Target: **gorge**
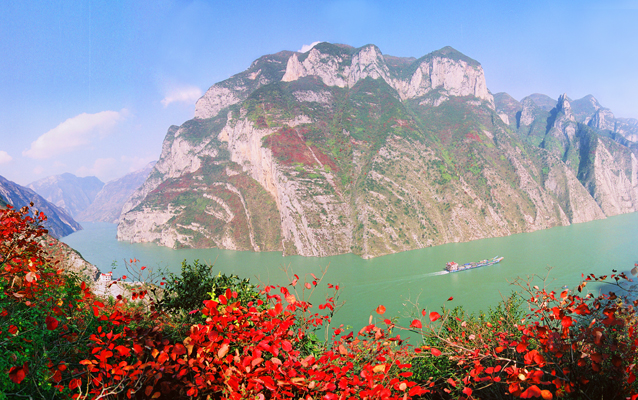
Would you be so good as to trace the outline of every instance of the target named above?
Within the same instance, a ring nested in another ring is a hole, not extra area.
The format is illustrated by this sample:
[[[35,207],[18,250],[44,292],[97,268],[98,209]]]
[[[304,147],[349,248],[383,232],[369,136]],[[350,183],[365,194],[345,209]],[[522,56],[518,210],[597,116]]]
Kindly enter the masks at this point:
[[[386,56],[374,44],[356,48],[320,42],[305,54],[285,51],[259,58],[245,71],[212,86],[197,103],[194,118],[168,130],[159,160],[146,180],[124,206],[117,230],[117,239],[130,242],[152,242],[173,248],[215,248],[260,251],[282,251],[284,255],[323,256],[353,253],[365,258],[448,243],[502,236],[589,221],[635,211],[638,206],[638,120],[617,118],[590,96],[572,102],[565,94],[556,101],[543,95],[532,95],[518,102],[505,93],[492,94],[487,87],[481,64],[448,46],[418,59]]]

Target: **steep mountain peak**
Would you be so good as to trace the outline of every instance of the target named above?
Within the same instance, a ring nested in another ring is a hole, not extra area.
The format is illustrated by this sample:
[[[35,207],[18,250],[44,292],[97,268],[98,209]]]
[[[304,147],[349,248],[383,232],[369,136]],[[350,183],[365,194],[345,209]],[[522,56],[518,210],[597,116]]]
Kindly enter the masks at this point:
[[[436,57],[447,58],[456,61],[462,61],[472,66],[480,66],[479,62],[469,57],[457,50],[450,46],[446,46],[442,48],[433,52],[429,53],[426,57]]]
[[[541,109],[548,112],[552,110],[556,105],[557,101],[546,95],[538,93],[534,93],[522,99],[521,102],[522,104],[526,99],[530,99],[532,101]]]
[[[328,43],[319,43],[308,52],[300,55],[296,53],[289,58],[282,81],[291,82],[307,76],[318,76],[325,85],[351,88],[364,78],[382,79],[396,91],[402,100],[420,97],[435,89],[442,90],[442,102],[450,96],[473,96],[485,101],[493,108],[493,99],[486,86],[483,71],[479,63],[449,46],[431,53],[417,60],[389,56],[385,57],[377,46],[370,44],[356,49],[339,47]]]
[[[494,108],[492,96],[487,89],[483,71],[479,63],[448,46],[427,55],[419,59],[384,56],[376,45],[370,44],[357,48],[345,45],[323,42],[318,44],[306,53],[284,51],[261,57],[252,63],[249,69],[213,86],[197,101],[194,115],[195,119],[206,119],[214,117],[223,109],[246,100],[253,92],[262,86],[278,81],[292,82],[307,76],[317,76],[325,85],[351,88],[364,78],[381,79],[397,91],[402,100],[423,96],[433,89],[443,90],[442,102],[449,96],[473,96],[487,102],[490,107]]]
[[[559,98],[557,103],[556,108],[559,112],[563,112],[567,118],[571,120],[575,120],[572,111],[571,105],[568,98],[566,94],[564,92]]]

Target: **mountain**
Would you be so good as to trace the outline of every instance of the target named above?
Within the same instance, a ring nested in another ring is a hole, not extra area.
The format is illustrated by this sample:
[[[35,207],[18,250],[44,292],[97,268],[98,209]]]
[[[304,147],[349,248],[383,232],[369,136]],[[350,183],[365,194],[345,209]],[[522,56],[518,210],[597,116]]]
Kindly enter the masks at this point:
[[[491,96],[480,63],[448,46],[417,59],[386,56],[373,44],[359,48],[322,42],[306,53],[284,52],[260,57],[245,71],[212,86],[196,103],[195,118],[168,129],[160,158],[145,182],[124,205],[117,233],[119,240],[157,243],[170,247],[215,247],[240,250],[283,251],[285,255],[323,256],[352,252],[366,258],[423,247],[531,231],[603,218],[621,212],[635,211],[638,206],[636,150],[617,141],[590,122],[578,122],[564,95],[558,102],[544,95],[530,95],[520,103],[504,93]]]
[[[19,185],[0,176],[0,198],[3,199],[3,203],[11,205],[17,209],[27,205],[32,201],[36,209],[43,212],[48,218],[44,225],[48,230],[50,235],[56,238],[65,236],[82,229],[82,228],[73,218],[60,208],[46,200],[31,189]]]
[[[139,170],[128,174],[123,177],[107,182],[97,194],[91,204],[83,211],[77,215],[77,219],[82,221],[118,223],[123,206],[130,196],[145,182],[155,163],[151,162],[143,168]]]
[[[52,176],[30,183],[27,187],[33,190],[50,202],[63,209],[70,215],[75,218],[91,204],[104,185],[104,183],[94,176],[86,177],[78,177],[69,173]]]

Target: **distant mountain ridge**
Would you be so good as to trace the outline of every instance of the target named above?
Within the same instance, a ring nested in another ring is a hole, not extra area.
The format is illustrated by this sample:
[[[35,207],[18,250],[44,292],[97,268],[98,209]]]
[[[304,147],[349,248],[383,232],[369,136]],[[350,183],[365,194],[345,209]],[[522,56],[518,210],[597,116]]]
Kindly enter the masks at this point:
[[[45,199],[31,189],[19,185],[0,176],[0,199],[3,203],[8,204],[18,209],[28,205],[33,202],[36,209],[43,212],[47,216],[47,220],[44,225],[48,230],[50,235],[55,238],[59,238],[65,236],[82,229],[81,225],[63,210]]]
[[[155,162],[153,161],[141,169],[114,180],[107,182],[97,194],[91,204],[84,210],[77,215],[78,220],[83,221],[118,223],[123,206],[129,198],[145,181],[154,166]]]
[[[95,176],[83,177],[78,177],[69,173],[58,175],[50,176],[28,184],[27,187],[33,190],[52,203],[66,211],[71,217],[76,217],[90,205],[94,200],[97,194],[105,184]]]
[[[632,121],[614,118],[591,97],[570,102],[566,95],[557,100],[537,93],[519,102],[504,93],[493,95],[488,91],[481,64],[448,46],[417,59],[386,56],[373,44],[358,48],[322,42],[306,53],[284,52],[260,57],[245,71],[212,86],[196,103],[195,118],[168,129],[159,160],[145,182],[126,203],[118,227],[118,239],[136,242],[154,242],[170,247],[213,247],[318,256],[352,252],[366,258],[428,246],[531,231],[592,220],[638,210],[638,166]]]
[[[609,137],[626,146],[634,147],[638,146],[638,119],[632,118],[617,118],[609,109],[602,106],[594,96],[588,95],[580,99],[572,100],[564,94],[564,98],[568,103],[575,122],[584,124],[595,129],[601,134]],[[494,95],[497,113],[505,118],[504,120],[523,135],[528,134],[535,129],[534,120],[536,125],[541,124],[549,118],[549,114],[558,106],[559,101],[542,94],[534,94],[526,97],[519,102],[514,99],[506,93],[498,93]]]

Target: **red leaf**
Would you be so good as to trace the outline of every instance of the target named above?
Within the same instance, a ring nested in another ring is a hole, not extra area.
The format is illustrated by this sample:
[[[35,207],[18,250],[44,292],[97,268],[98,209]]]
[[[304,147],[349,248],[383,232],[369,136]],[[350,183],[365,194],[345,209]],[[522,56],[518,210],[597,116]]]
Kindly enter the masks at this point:
[[[430,320],[433,322],[439,319],[442,316],[439,313],[435,312],[431,312],[429,316]]]
[[[72,379],[69,383],[69,389],[72,390],[80,386],[81,384],[81,380],[79,379]]]
[[[449,297],[447,301],[452,301],[453,299],[453,297]],[[471,388],[470,391],[471,393]]]
[[[45,320],[46,325],[48,330],[54,330],[58,327],[59,323],[56,319],[50,316],[47,316]]]
[[[19,384],[23,381],[26,376],[28,372],[28,366],[26,362],[25,362],[22,367],[13,367],[10,369],[9,374],[10,380],[17,384]]]
[[[386,311],[386,310],[385,306],[381,305],[379,305],[376,310],[377,313],[381,315],[383,315]]]
[[[146,269],[146,266],[142,266],[141,269],[142,270]]]
[[[306,289],[311,289],[312,287],[312,285],[308,282],[306,282],[305,285]]]
[[[520,398],[525,398],[540,397],[542,393],[539,387],[535,385],[532,385],[523,392],[521,393]]]
[[[471,396],[473,391],[472,390],[471,388],[467,387],[465,387],[462,392],[464,394],[468,396]]]
[[[222,358],[227,354],[229,350],[229,346],[228,343],[224,343],[219,349],[217,353],[218,358]]]
[[[569,328],[573,323],[573,319],[570,317],[566,316],[562,318],[561,323],[563,327],[564,328]]]
[[[51,378],[55,383],[59,383],[62,379],[62,376],[60,371],[58,370],[57,369]]]
[[[130,356],[130,349],[124,346],[120,345],[114,348],[120,354],[120,356],[126,356],[126,357]]]
[[[422,328],[422,324],[420,320],[416,319],[414,319],[410,325],[410,329],[411,328],[421,329]]]
[[[441,355],[442,354],[441,351],[435,348],[431,348],[430,350],[432,354],[433,355],[437,357]]]

